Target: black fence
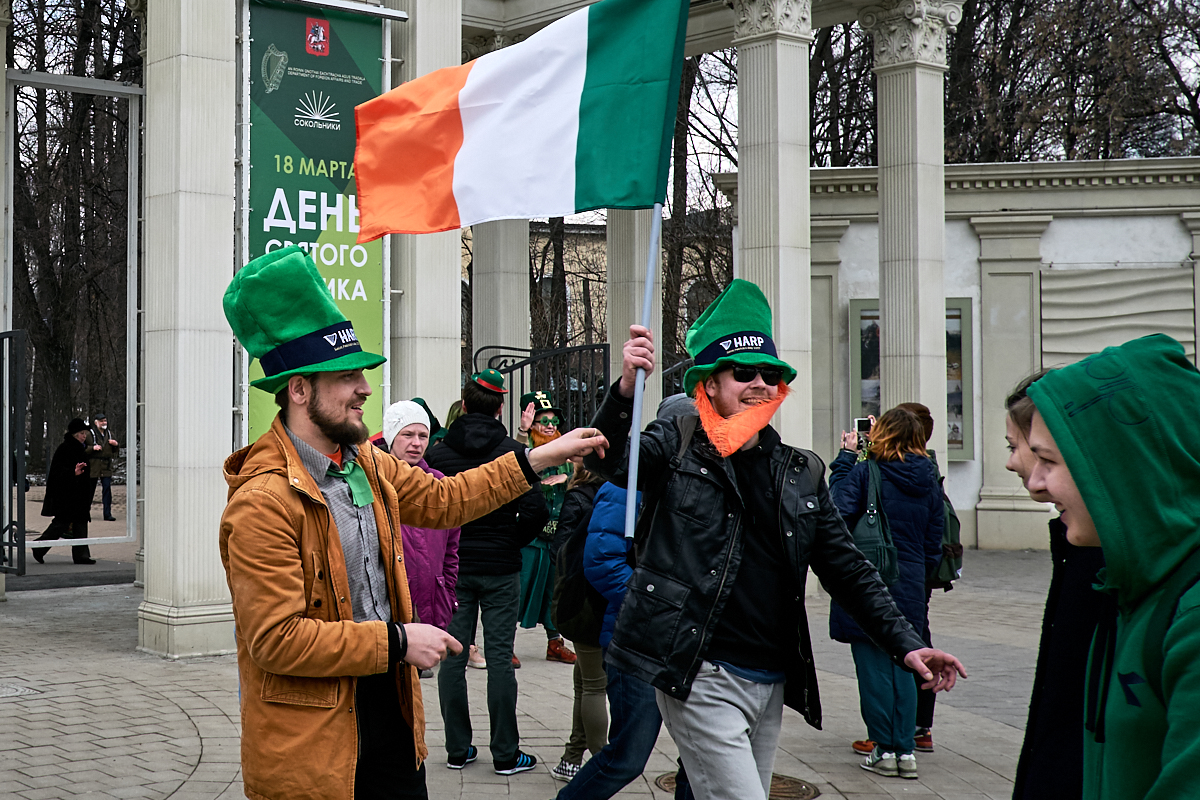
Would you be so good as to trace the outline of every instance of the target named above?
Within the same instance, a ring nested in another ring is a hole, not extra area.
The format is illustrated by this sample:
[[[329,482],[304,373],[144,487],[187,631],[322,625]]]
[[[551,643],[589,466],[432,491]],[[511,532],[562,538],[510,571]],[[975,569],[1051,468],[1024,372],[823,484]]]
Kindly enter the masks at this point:
[[[610,349],[607,343],[552,350],[534,350],[495,346],[481,347],[473,356],[473,366],[475,373],[492,367],[504,375],[509,394],[502,419],[513,434],[518,430],[522,408],[518,407],[521,396],[528,392],[540,390],[549,391],[563,415],[559,430],[563,432],[588,424],[598,409],[610,384]]]
[[[3,471],[6,490],[0,503],[0,572],[24,576],[25,566],[26,421],[28,409],[26,375],[26,333],[23,329],[0,333],[0,375],[4,376],[5,382],[0,391],[5,403],[5,412],[0,417],[0,440],[5,445],[6,467]]]
[[[693,359],[686,359],[661,372],[663,397],[666,398],[684,391],[683,385],[684,377],[688,369],[695,364]]]

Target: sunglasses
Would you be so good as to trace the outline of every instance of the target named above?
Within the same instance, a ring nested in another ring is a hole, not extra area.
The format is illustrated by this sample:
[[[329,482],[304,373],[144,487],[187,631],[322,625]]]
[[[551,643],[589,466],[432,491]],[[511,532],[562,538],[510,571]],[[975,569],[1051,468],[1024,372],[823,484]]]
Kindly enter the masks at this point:
[[[551,417],[545,417],[535,420],[535,423],[544,426],[556,426],[560,424],[560,418],[556,416]]]
[[[783,370],[777,367],[765,366],[736,365],[731,368],[734,380],[740,383],[749,383],[753,381],[756,375],[761,375],[764,384],[768,386],[777,386],[783,378]]]

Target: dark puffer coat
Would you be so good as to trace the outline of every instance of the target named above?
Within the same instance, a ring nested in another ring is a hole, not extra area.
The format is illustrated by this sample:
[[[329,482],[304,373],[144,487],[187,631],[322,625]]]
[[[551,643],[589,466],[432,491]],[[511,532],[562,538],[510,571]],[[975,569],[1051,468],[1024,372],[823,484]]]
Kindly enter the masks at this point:
[[[530,542],[544,527],[550,516],[539,486],[534,485],[526,494],[477,519],[462,526],[458,552],[460,575],[507,575],[519,572],[521,568],[521,548]],[[449,477],[497,459],[509,452],[523,452],[525,448],[507,435],[504,425],[496,419],[482,414],[472,413],[458,418],[450,427],[446,437],[427,451],[425,459],[428,465]]]
[[[944,502],[933,464],[927,457],[908,455],[904,461],[880,461],[882,504],[898,554],[900,578],[888,588],[896,604],[915,630],[923,632],[927,619],[925,580],[928,571],[936,568],[941,559],[944,522]],[[866,509],[870,470],[866,462],[855,464],[856,454],[843,449],[831,465],[831,495],[848,528],[852,530]],[[871,640],[836,601],[831,601],[830,637],[841,642],[867,642]]]

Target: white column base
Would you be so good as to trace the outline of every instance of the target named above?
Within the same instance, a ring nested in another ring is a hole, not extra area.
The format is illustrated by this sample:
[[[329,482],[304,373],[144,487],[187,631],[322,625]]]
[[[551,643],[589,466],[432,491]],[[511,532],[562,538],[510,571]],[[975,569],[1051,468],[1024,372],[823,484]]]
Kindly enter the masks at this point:
[[[145,600],[138,609],[139,644],[137,651],[173,660],[190,657],[226,655],[236,653],[235,630],[232,608],[229,602],[180,607]]]
[[[986,487],[981,488],[981,499],[976,508],[976,532],[978,549],[1006,550],[1025,549],[1046,550],[1050,547],[1047,526],[1051,518],[1052,506],[1031,500],[1023,488],[1013,490],[1006,487]]]

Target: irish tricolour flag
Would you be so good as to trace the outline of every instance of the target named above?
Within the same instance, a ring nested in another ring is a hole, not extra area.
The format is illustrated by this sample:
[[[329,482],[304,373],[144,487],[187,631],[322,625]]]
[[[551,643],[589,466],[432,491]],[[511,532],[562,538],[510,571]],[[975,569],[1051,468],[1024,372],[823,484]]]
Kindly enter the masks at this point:
[[[598,208],[647,208],[664,199],[688,11],[688,0],[603,0],[549,25],[526,40],[458,67],[441,69],[399,87],[356,108],[358,145],[354,162],[361,218],[360,243],[388,233],[423,233],[449,230],[491,220],[561,216]]]

